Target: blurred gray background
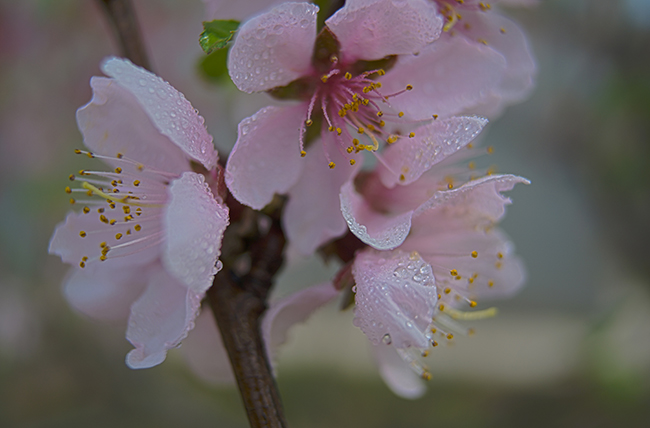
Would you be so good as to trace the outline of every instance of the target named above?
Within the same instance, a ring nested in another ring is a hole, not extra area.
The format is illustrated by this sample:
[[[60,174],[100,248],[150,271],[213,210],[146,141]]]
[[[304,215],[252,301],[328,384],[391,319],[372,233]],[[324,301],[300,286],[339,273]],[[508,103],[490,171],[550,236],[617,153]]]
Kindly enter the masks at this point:
[[[292,331],[290,343],[279,353],[278,380],[291,427],[650,427],[650,106],[650,0],[545,0],[536,8],[506,10],[527,32],[539,65],[538,84],[530,99],[507,110],[489,126],[484,143],[496,149],[490,160],[500,171],[524,175],[533,185],[517,187],[510,195],[514,201],[503,224],[527,264],[530,276],[526,288],[512,300],[497,303],[500,316],[472,324],[478,334],[436,349],[428,359],[433,375],[426,397],[412,402],[393,396],[379,378],[363,334],[351,324],[352,314],[328,307]],[[105,20],[94,2],[66,0],[0,0],[0,427],[162,427],[195,426],[244,427],[248,425],[235,388],[206,385],[188,370],[179,351],[171,351],[164,365],[144,371],[130,371],[122,361],[130,346],[124,338],[125,323],[101,324],[74,312],[61,297],[60,286],[67,267],[47,252],[48,238],[69,207],[64,190],[68,175],[84,165],[71,151],[82,144],[73,112],[90,99],[89,77],[100,74],[98,64],[103,57],[117,52]],[[155,71],[183,92],[200,111],[219,148],[226,151],[235,142],[237,122],[267,103],[265,96],[244,97],[227,84],[216,85],[198,76],[197,65],[203,55],[197,41],[205,15],[201,0],[134,0]],[[327,277],[336,269],[313,260],[292,266],[282,276],[276,293],[280,296]]]

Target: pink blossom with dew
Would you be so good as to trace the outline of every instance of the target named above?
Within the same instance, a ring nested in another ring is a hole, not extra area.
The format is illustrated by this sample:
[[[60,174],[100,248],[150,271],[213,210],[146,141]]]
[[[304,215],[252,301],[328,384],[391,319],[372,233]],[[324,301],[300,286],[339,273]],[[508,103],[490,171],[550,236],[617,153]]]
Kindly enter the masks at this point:
[[[523,100],[533,88],[536,66],[525,35],[517,24],[505,17],[492,7],[500,1],[484,2],[476,0],[431,0],[445,20],[442,34],[436,49],[426,53],[431,63],[446,61],[454,62],[464,57],[463,61],[471,61],[479,65],[483,52],[490,51],[500,54],[505,60],[505,68],[500,78],[500,83],[488,94],[483,94],[472,111],[484,115],[495,116],[507,105]],[[469,43],[476,49],[475,53],[462,52],[468,49],[462,41]],[[481,66],[476,69],[477,77],[480,78]],[[441,45],[448,45],[449,53],[445,48]]]
[[[157,76],[121,58],[108,58],[102,64],[102,71],[112,78],[92,77],[93,99],[77,111],[77,121],[89,151],[76,150],[78,154],[101,160],[110,166],[111,170],[83,170],[69,179],[79,187],[66,187],[71,203],[82,208],[78,211],[69,213],[65,221],[57,226],[50,242],[49,252],[60,256],[64,262],[74,266],[65,282],[65,295],[74,307],[90,316],[112,319],[129,316],[127,339],[136,347],[127,356],[126,363],[132,368],[148,368],[163,362],[168,350],[179,345],[193,327],[201,301],[222,263],[218,261],[223,233],[229,222],[228,209],[219,196],[213,194],[203,175],[192,171],[192,161],[202,164],[207,171],[214,170],[218,157],[202,118],[181,93]]]
[[[468,79],[451,64],[439,72],[434,84],[441,89],[433,97],[407,82],[391,90],[384,90],[384,81],[403,79],[428,73],[427,64],[418,62],[424,51],[439,37],[443,22],[430,2],[415,0],[400,1],[388,0],[352,0],[329,18],[320,34],[316,35],[316,6],[306,3],[283,4],[244,23],[239,30],[228,59],[230,75],[239,89],[246,92],[267,91],[282,99],[297,99],[298,103],[280,107],[266,107],[240,123],[238,139],[228,161],[225,180],[234,198],[258,210],[270,202],[276,193],[290,195],[283,220],[285,230],[292,244],[303,253],[311,253],[324,242],[344,232],[345,223],[338,209],[337,199],[342,185],[357,173],[365,152],[371,153],[383,160],[377,150],[386,145],[398,145],[418,136],[418,131],[438,117],[446,117],[475,105],[480,94],[487,93],[498,84],[505,65],[504,57],[492,51],[481,51],[483,79]],[[401,99],[400,104],[417,106],[420,117],[414,119],[396,107],[395,101]],[[467,49],[473,53],[477,48],[469,45]]]
[[[338,296],[340,292],[330,283],[322,283],[294,293],[289,296],[271,302],[268,310],[264,313],[261,324],[261,330],[266,346],[266,353],[269,357],[272,364],[275,363],[278,348],[287,341],[287,334],[291,327],[306,320],[312,313]],[[205,311],[197,318],[195,331],[183,344],[183,353],[192,371],[198,376],[208,382],[216,384],[231,384],[235,382],[231,366],[218,329],[211,311]]]
[[[429,345],[437,346],[439,340],[451,340],[457,334],[471,335],[472,330],[460,325],[457,320],[470,321],[492,316],[497,312],[494,308],[465,312],[463,308],[475,308],[478,300],[508,296],[518,289],[525,280],[524,268],[507,237],[495,226],[505,214],[505,206],[511,202],[501,193],[510,190],[518,183],[529,183],[526,179],[512,175],[494,175],[489,173],[481,178],[474,178],[455,188],[449,177],[464,175],[454,163],[466,154],[456,152],[407,186],[385,187],[378,177],[378,170],[358,178],[357,187],[351,182],[346,183],[341,194],[341,205],[352,232],[364,242],[383,251],[369,248],[357,253],[352,266],[356,293],[355,324],[362,329],[374,346],[382,377],[395,392],[407,398],[416,398],[425,392],[422,384],[414,380],[416,375],[429,380],[430,375],[423,358],[429,354]],[[426,283],[427,298],[417,294],[413,281]],[[405,374],[404,361],[412,369],[410,374]]]

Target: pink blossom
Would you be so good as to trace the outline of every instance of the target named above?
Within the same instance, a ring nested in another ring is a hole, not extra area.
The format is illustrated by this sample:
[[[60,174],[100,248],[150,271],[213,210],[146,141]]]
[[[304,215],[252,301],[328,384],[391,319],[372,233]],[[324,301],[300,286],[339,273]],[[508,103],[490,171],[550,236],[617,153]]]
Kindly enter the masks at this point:
[[[392,73],[359,61],[380,60],[389,63],[399,56],[416,54],[439,36],[442,21],[430,4],[419,0],[396,1],[388,0],[352,0],[328,19],[325,28],[317,39],[316,28],[317,7],[307,3],[290,3],[281,5],[248,21],[241,26],[229,56],[229,72],[235,84],[245,92],[270,91],[277,95],[296,92],[299,103],[280,107],[266,107],[240,123],[238,140],[229,158],[226,170],[226,181],[234,197],[245,204],[259,210],[270,202],[275,193],[290,195],[284,217],[284,228],[292,244],[303,253],[310,253],[321,244],[345,231],[345,223],[340,213],[337,201],[341,185],[356,173],[362,161],[362,152],[378,150],[382,141],[390,143],[404,137],[392,129],[400,124],[410,128],[414,125],[387,101],[419,93],[407,84],[392,92],[381,91],[382,79]],[[325,49],[321,43],[330,43]]]
[[[65,188],[80,211],[69,213],[64,222],[58,225],[51,239],[49,251],[74,266],[65,281],[65,295],[75,308],[93,317],[109,319],[129,317],[127,339],[136,347],[128,355],[126,361],[131,368],[147,368],[161,363],[165,358],[167,350],[177,346],[193,327],[202,298],[220,267],[220,243],[228,221],[228,209],[218,196],[213,195],[203,175],[192,172],[191,161],[199,162],[208,170],[214,170],[218,157],[202,118],[181,93],[157,76],[123,59],[109,58],[102,63],[102,71],[112,78],[92,77],[93,99],[77,111],[77,121],[89,151],[76,152],[104,161],[112,170],[83,170],[69,178],[80,188]]]

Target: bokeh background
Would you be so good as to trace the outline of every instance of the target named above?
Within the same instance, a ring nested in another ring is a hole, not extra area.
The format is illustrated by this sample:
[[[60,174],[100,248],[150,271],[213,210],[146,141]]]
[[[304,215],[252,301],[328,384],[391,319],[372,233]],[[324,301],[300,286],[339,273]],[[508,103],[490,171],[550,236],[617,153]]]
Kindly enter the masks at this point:
[[[532,8],[506,10],[527,32],[539,65],[538,87],[527,101],[512,107],[490,125],[485,140],[497,152],[489,159],[501,171],[524,175],[533,185],[517,187],[510,195],[514,201],[503,224],[528,265],[528,286],[512,300],[499,303],[499,317],[475,323],[476,335],[436,349],[428,359],[434,376],[426,396],[414,402],[395,397],[380,381],[363,334],[351,325],[352,314],[329,306],[292,331],[290,343],[279,352],[278,381],[292,427],[650,427],[650,105],[650,0],[547,0]],[[107,24],[95,2],[75,0],[0,0],[0,427],[166,427],[189,426],[247,427],[237,390],[205,384],[189,371],[179,351],[171,351],[164,365],[144,371],[129,371],[122,360],[130,348],[124,337],[125,323],[97,323],[73,311],[62,298],[60,284],[67,268],[47,252],[48,238],[69,207],[64,190],[68,174],[84,166],[71,150],[82,145],[75,121],[74,111],[90,99],[89,77],[100,74],[98,65],[103,56],[118,53]],[[134,0],[155,71],[183,92],[202,113],[220,149],[227,150],[235,140],[237,122],[267,102],[264,96],[242,97],[230,84],[210,82],[196,72],[202,55],[197,40],[205,14],[201,0]],[[290,267],[279,280],[278,296],[330,276],[336,268],[312,260]]]

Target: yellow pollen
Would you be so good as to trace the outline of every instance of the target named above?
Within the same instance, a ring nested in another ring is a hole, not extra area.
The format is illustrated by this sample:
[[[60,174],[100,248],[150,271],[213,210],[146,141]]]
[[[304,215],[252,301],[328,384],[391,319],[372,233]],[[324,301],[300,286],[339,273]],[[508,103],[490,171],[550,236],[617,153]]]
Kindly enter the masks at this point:
[[[362,102],[363,105],[365,106],[369,105],[370,100],[368,99],[363,99]]]
[[[141,229],[141,225],[137,224],[134,227],[135,231],[140,231]]]
[[[130,207],[125,205],[124,207],[123,205],[123,211],[125,214],[129,214],[130,212]]]
[[[135,180],[133,183],[134,186],[137,187],[140,185],[140,181],[139,180]]]
[[[300,152],[300,156],[303,157],[307,156],[306,155],[306,151],[302,150]]]
[[[398,118],[399,116],[400,118],[404,116],[404,112],[400,111],[398,114]]]
[[[475,278],[471,277],[469,279],[468,277],[468,282],[469,284],[473,284]]]
[[[332,169],[337,165],[333,162],[330,162],[328,165],[330,169]]]
[[[98,207],[97,212],[101,214],[102,213],[104,213],[105,209],[103,208],[99,208]]]
[[[399,181],[404,181],[405,179],[405,178],[404,174],[401,174],[399,178],[401,180]]]
[[[70,175],[68,176],[70,177],[68,177],[70,181],[74,181],[75,180],[75,176],[72,174]]]
[[[99,219],[100,219],[100,221],[104,223],[108,223],[108,220],[106,216],[102,214]]]
[[[367,127],[369,131],[375,131],[375,127],[371,124],[368,124]]]
[[[451,271],[450,269],[450,274],[453,276],[458,276],[458,271],[456,269],[452,269]]]
[[[477,306],[477,302],[473,301],[470,301],[469,303],[470,307],[474,308],[475,307]]]
[[[500,32],[503,34],[507,33],[506,32],[505,28],[501,27],[503,28],[500,28]]]
[[[444,304],[440,304],[439,306],[439,310],[442,311],[444,311],[445,307],[445,306]]]
[[[81,261],[79,264],[80,268],[85,268],[85,262]]]
[[[70,204],[74,204],[76,202],[74,198],[71,198],[70,200]]]
[[[484,39],[481,38],[477,39],[478,42],[483,44],[487,46],[488,44],[488,42]]]
[[[321,78],[322,82],[325,83],[327,82],[328,78],[328,76],[327,75],[323,75]]]
[[[437,333],[437,329],[435,328],[433,328],[429,331],[432,331],[430,332],[434,334]]]
[[[117,233],[115,236],[115,237],[117,240],[121,239],[123,235],[121,234],[123,233]]]
[[[144,169],[144,165],[140,164],[138,164],[137,167],[138,171],[142,171]]]
[[[350,159],[350,165],[355,165],[356,162],[355,159]]]
[[[377,82],[373,84],[375,88],[380,88],[382,87],[382,83],[381,82]]]
[[[118,174],[122,172],[122,169],[120,167],[116,167],[118,168],[115,168],[115,172],[118,173]]]
[[[381,127],[384,127],[385,125],[385,121],[381,120],[379,123],[380,128]]]
[[[391,134],[386,141],[387,141],[388,144],[392,144],[396,142],[398,140],[398,136],[393,134]]]
[[[438,346],[438,344],[435,340],[434,342],[433,340],[432,345],[434,347]]]
[[[471,257],[476,258],[478,257],[478,252],[476,251],[472,251],[471,253]]]
[[[452,340],[454,338],[453,334],[449,333],[449,335],[448,333],[446,337],[448,340]]]
[[[81,154],[82,152],[81,150],[77,149],[75,149],[74,152],[76,154]]]
[[[122,159],[123,158],[123,154],[121,153],[117,153],[116,157],[119,159]]]
[[[306,127],[307,126],[311,126],[313,124],[313,120],[309,119],[308,118],[305,122]]]
[[[104,261],[107,260],[107,256],[105,255],[101,255],[99,258],[100,261]]]
[[[488,286],[491,287],[495,286],[494,285],[494,281],[493,280],[489,280],[488,282]]]
[[[84,207],[83,210],[84,213],[87,214],[91,211],[90,210],[88,207]]]
[[[411,91],[413,88],[414,87],[410,84],[407,84],[405,89],[408,91]]]
[[[444,293],[447,294],[449,294],[451,292],[451,288],[448,287],[444,289]]]
[[[341,135],[342,134],[342,130],[339,126],[339,128],[336,128],[337,135]]]
[[[449,190],[453,189],[453,185],[452,183],[448,183],[447,187]]]
[[[117,220],[113,219],[112,218],[109,222],[110,225],[115,225],[117,222]]]
[[[346,150],[348,154],[353,153],[351,152],[355,149],[352,147],[348,147]]]
[[[432,376],[430,372],[426,371],[424,371],[421,376],[424,380],[428,381],[432,379]]]
[[[422,356],[425,357],[427,357],[429,355],[429,351],[427,350],[426,350],[422,352]]]
[[[66,193],[71,194],[72,192],[71,188],[70,187],[66,187],[65,190]]]
[[[352,74],[350,72],[346,72],[344,76],[346,80],[350,80],[352,78]]]
[[[101,248],[105,248],[107,245],[107,243],[105,242],[101,242],[100,245]]]
[[[126,234],[127,235],[131,235],[131,229],[127,229]]]
[[[433,114],[432,116],[434,120],[438,118],[438,115],[437,114]]]
[[[381,111],[379,111],[375,114],[379,117],[382,117],[384,113]]]
[[[364,133],[364,129],[363,127],[359,127],[357,130],[357,131],[359,134],[363,134]]]
[[[503,254],[500,252],[497,253],[497,258],[500,259],[502,259],[503,258]]]
[[[411,138],[415,137],[415,133],[414,132],[410,132],[409,134],[409,138]]]
[[[85,236],[86,238],[87,234],[85,231],[80,231],[79,233],[80,237],[84,238]]]

